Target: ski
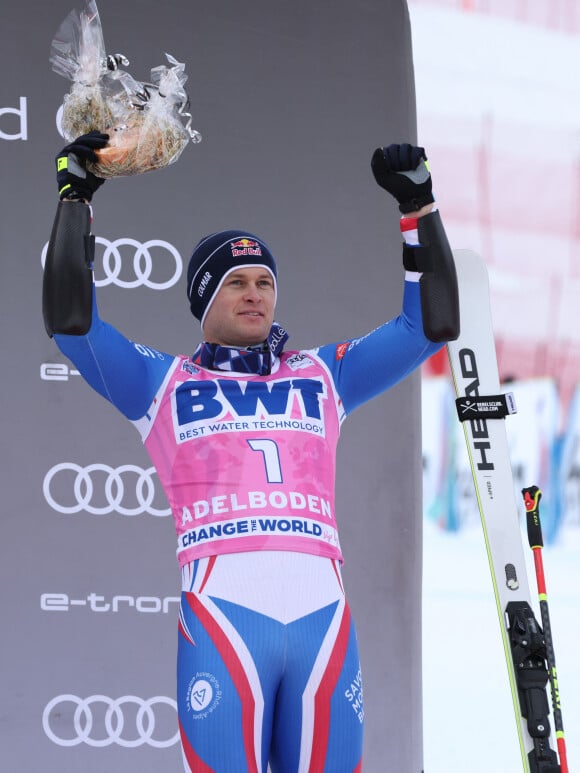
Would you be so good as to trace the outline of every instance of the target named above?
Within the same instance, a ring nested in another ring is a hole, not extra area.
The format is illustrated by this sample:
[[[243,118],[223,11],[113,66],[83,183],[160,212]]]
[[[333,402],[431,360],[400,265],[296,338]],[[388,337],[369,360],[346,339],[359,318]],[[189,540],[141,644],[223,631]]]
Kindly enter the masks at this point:
[[[532,608],[518,508],[516,500],[505,422],[515,410],[513,396],[501,392],[496,354],[489,295],[489,280],[485,263],[476,252],[458,249],[454,254],[458,279],[461,331],[459,338],[447,344],[447,348],[455,392],[458,417],[463,426],[491,575],[500,626],[524,773],[561,773],[556,753],[550,746],[549,711],[546,688],[548,677],[542,631],[535,618]]]

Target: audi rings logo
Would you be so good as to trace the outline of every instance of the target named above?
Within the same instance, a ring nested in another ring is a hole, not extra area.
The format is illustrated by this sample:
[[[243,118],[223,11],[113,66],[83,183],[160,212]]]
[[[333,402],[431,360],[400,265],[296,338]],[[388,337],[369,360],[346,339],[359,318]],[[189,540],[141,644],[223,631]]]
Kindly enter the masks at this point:
[[[122,515],[133,516],[145,513],[159,517],[170,516],[171,510],[167,507],[155,507],[156,491],[154,480],[155,472],[154,467],[143,469],[135,465],[127,464],[114,468],[106,464],[96,463],[83,467],[72,462],[62,462],[52,467],[45,476],[43,483],[43,492],[48,505],[59,513],[72,514],[84,511],[97,515],[103,515],[116,512]]]
[[[115,699],[102,695],[94,695],[84,699],[70,694],[55,696],[44,708],[42,720],[43,728],[48,738],[59,746],[70,747],[84,743],[93,747],[104,747],[114,744],[127,748],[134,748],[145,744],[157,748],[166,748],[179,742],[179,731],[175,731],[177,706],[173,698],[158,696],[145,700],[133,695],[128,695]]]
[[[110,241],[98,236],[95,239],[96,245],[103,248],[102,255],[99,261],[100,250],[95,247],[95,286],[103,286],[111,284],[130,289],[143,286],[156,290],[165,290],[176,284],[181,277],[183,265],[181,255],[174,246],[165,240],[153,239],[143,243],[128,237]],[[48,243],[43,248],[41,259],[42,267],[45,265]],[[128,277],[121,276],[126,265],[131,267],[125,271]],[[169,270],[170,278],[164,278]]]

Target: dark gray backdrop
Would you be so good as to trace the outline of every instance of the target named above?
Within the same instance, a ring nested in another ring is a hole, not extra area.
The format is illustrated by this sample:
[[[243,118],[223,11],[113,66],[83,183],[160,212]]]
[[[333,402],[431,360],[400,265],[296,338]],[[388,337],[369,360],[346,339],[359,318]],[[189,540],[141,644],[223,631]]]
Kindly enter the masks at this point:
[[[82,382],[44,334],[40,310],[41,255],[49,234],[57,200],[53,158],[62,145],[54,117],[69,83],[51,71],[48,58],[51,39],[73,4],[70,0],[25,0],[4,7],[0,51],[1,284],[4,430],[1,586],[3,597],[0,727],[2,769],[93,772],[181,770],[173,707],[178,575],[171,519],[142,511],[166,507],[155,477],[120,469],[126,464],[145,471],[151,466],[134,430]],[[256,231],[272,246],[280,266],[279,319],[290,330],[292,347],[310,346],[363,334],[400,309],[402,274],[396,206],[372,180],[369,161],[376,145],[415,139],[416,124],[409,22],[405,0],[215,0],[211,3],[180,0],[99,0],[107,51],[127,54],[132,75],[144,80],[168,51],[186,64],[194,125],[204,135],[201,145],[187,147],[177,164],[156,173],[108,182],[94,199],[94,232],[104,240],[163,240],[186,262],[194,242],[215,229],[238,227]],[[365,683],[366,721],[365,771],[420,772],[422,764],[420,621],[421,547],[421,469],[418,374],[359,411],[344,426],[338,461],[338,515],[345,558],[345,582],[359,633]],[[167,351],[191,352],[199,332],[187,309],[183,278],[164,290],[107,284],[99,290],[101,313],[130,337]],[[176,273],[175,259],[164,245],[151,247],[152,281],[163,282]],[[135,248],[119,245],[125,283],[136,278],[131,266]],[[107,244],[97,246],[97,278],[105,279],[99,260]],[[96,464],[89,478],[74,472]]]

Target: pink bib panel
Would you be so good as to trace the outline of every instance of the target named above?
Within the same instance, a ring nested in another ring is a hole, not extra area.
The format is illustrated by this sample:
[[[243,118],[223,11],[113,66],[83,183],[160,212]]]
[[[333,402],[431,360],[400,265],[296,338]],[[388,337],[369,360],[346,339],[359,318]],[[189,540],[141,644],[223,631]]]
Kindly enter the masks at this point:
[[[268,377],[206,370],[194,365],[188,357],[176,357],[147,417],[135,422],[159,476],[173,513],[178,539],[177,557],[181,566],[193,560],[217,554],[263,550],[297,551],[342,560],[336,525],[334,496],[336,447],[344,412],[327,368],[313,351],[285,352]]]

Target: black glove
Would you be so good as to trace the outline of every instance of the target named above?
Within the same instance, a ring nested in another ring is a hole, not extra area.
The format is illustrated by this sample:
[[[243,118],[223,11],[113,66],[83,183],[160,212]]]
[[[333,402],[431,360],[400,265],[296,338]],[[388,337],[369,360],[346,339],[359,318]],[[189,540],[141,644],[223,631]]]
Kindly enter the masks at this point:
[[[95,151],[105,146],[109,138],[109,134],[104,134],[97,131],[92,131],[87,134],[80,136],[71,143],[63,148],[56,158],[57,180],[60,200],[67,199],[91,201],[93,193],[104,183],[104,179],[98,177],[87,170],[85,165],[87,161],[95,162],[99,161]]]
[[[405,214],[410,212],[417,211],[427,204],[434,202],[431,177],[424,148],[406,144],[392,144],[386,147],[376,149],[372,156],[371,165],[373,174],[378,185],[388,191],[398,202],[401,213]]]

